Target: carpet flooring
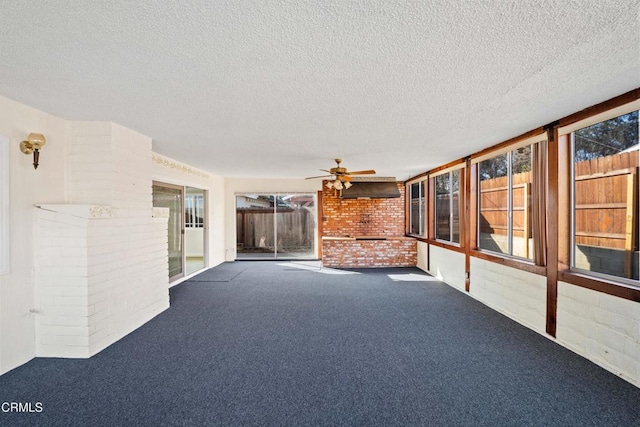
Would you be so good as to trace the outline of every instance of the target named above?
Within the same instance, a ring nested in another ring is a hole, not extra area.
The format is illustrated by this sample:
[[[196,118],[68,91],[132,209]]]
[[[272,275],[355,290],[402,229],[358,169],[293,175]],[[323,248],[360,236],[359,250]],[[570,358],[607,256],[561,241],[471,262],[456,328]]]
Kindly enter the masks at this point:
[[[0,412],[0,426],[224,426],[247,425],[286,426],[391,426],[400,425],[457,426],[640,426],[640,389],[416,269],[359,270],[348,275],[330,275],[271,262],[247,262],[225,263],[171,289],[171,308],[94,357],[83,360],[38,358],[0,377],[0,402],[40,402],[43,412],[25,413]]]

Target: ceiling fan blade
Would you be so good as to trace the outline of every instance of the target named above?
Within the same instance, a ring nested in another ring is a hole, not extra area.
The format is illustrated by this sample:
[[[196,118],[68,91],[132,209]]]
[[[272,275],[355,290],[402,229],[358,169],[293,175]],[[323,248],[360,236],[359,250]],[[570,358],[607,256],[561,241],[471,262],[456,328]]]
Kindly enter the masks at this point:
[[[342,175],[340,175],[339,179],[343,181],[351,181],[353,178],[348,175],[344,174]]]
[[[334,176],[332,175],[324,175],[320,176],[318,176],[308,177],[304,179],[308,179],[325,178],[330,178]]]
[[[318,169],[324,172],[331,173],[333,173],[329,170],[321,169]]]
[[[374,174],[377,172],[374,170],[363,170],[361,171],[349,171],[348,174],[351,175],[359,175],[370,174]]]

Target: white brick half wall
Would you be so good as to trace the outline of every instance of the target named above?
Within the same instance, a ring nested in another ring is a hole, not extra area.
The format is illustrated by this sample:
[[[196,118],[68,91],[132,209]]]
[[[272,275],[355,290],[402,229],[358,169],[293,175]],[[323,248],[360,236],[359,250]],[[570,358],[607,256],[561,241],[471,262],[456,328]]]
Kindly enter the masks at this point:
[[[638,303],[563,282],[558,282],[557,324],[557,341],[562,344],[630,382],[640,387],[640,304]]]
[[[417,241],[417,261],[416,266],[424,271],[428,271],[428,244],[421,241]]]
[[[431,245],[429,248],[429,273],[439,279],[460,290],[465,290],[465,254]],[[421,254],[420,249],[424,249],[424,247],[418,247],[418,258],[423,258],[425,254]]]
[[[470,257],[470,294],[487,305],[496,310],[540,333],[545,333],[546,325],[546,277],[476,258]]]
[[[89,357],[126,335],[169,307],[167,235],[167,215],[152,207],[151,139],[114,124],[98,122],[70,122],[72,140],[69,154],[68,191],[71,204],[42,204],[37,207],[36,268],[36,355],[52,357]]]

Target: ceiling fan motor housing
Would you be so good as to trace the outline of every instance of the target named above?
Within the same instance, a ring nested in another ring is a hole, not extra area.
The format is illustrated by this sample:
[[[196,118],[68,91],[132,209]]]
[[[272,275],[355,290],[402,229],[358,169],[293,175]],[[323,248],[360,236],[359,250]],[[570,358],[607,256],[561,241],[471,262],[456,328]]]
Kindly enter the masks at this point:
[[[341,174],[345,174],[347,171],[347,169],[342,167],[335,167],[330,170],[332,174],[336,174],[340,175]]]

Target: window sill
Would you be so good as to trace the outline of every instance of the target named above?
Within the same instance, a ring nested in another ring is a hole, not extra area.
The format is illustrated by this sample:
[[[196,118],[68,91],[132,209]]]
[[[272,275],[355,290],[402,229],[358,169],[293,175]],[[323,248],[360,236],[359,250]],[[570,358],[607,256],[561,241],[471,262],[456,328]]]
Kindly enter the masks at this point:
[[[406,233],[405,236],[408,237],[414,238],[420,241],[426,241],[426,238],[422,235],[414,234],[410,233]]]
[[[471,249],[470,255],[476,258],[482,259],[486,261],[493,262],[513,268],[529,272],[535,274],[543,276],[547,276],[547,268],[544,266],[540,266],[536,265],[532,262],[522,259],[513,258],[490,253],[476,249]]]
[[[430,245],[450,250],[462,253],[466,252],[465,251],[459,244],[455,243],[438,240],[428,239],[419,239],[422,241],[429,244]]]
[[[640,302],[640,286],[636,286],[586,274],[568,270],[558,271],[558,280],[606,294],[638,302]]]

